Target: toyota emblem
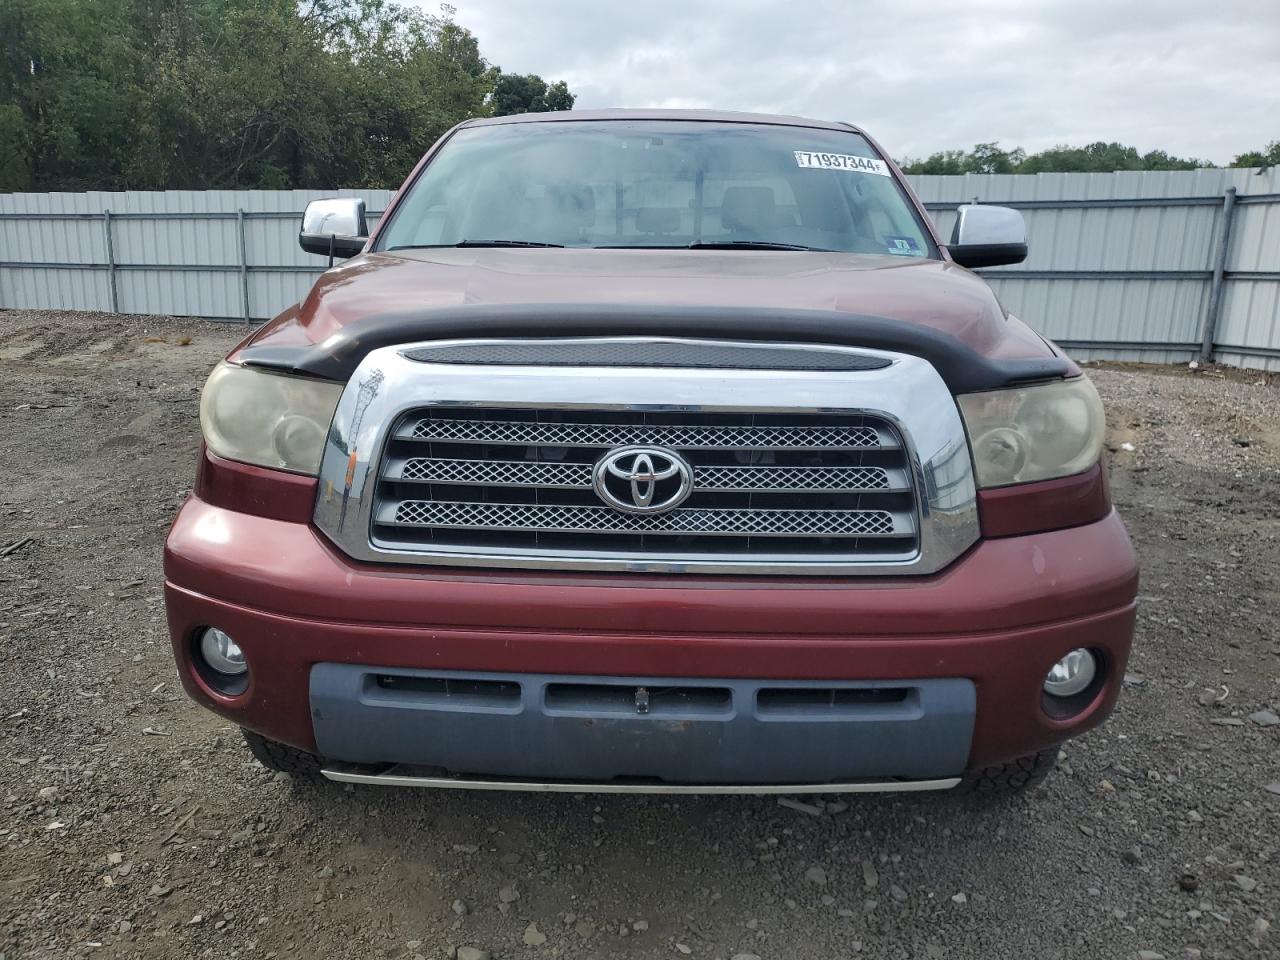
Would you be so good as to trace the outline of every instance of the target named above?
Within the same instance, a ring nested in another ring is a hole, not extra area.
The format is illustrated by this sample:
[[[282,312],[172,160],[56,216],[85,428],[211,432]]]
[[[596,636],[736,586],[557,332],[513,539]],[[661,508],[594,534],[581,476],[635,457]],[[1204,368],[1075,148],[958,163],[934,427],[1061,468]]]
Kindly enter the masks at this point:
[[[658,514],[674,509],[692,493],[693,471],[688,462],[674,451],[660,447],[628,446],[611,450],[596,464],[593,474],[593,486],[598,496],[611,507],[624,512],[643,514]]]

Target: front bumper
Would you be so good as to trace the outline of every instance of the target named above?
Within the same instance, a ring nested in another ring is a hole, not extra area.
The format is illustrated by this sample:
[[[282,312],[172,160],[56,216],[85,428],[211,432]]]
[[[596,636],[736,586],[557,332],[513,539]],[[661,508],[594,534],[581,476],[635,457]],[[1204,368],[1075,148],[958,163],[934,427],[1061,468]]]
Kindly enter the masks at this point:
[[[939,575],[907,579],[778,580],[443,571],[360,564],[341,555],[310,525],[238,513],[192,497],[178,516],[166,546],[166,595],[171,636],[184,686],[194,699],[237,724],[309,751],[338,749],[351,761],[429,762],[475,774],[605,777],[623,775],[741,779],[749,769],[738,759],[739,742],[755,746],[763,780],[948,775],[1032,753],[1095,726],[1112,710],[1134,632],[1135,556],[1118,516],[1061,531],[982,541]],[[733,749],[723,748],[719,767],[673,759],[692,740],[670,726],[600,723],[610,715],[577,716],[578,727],[543,723],[547,677],[648,687],[709,681],[730,691],[737,714],[759,701],[754,691],[782,680],[929,688],[937,681],[960,682],[972,691],[972,709],[927,711],[929,721],[899,719],[892,754],[879,748],[889,721],[845,721],[835,735],[813,716],[791,729],[795,738],[769,742],[758,718],[741,726],[706,719],[694,757],[713,759],[732,725]],[[424,730],[441,741],[447,734],[411,705],[366,714],[360,698],[369,678],[398,672],[441,678],[447,673],[515,675],[525,698],[522,718],[483,733],[475,718],[448,724],[449,750],[423,748]],[[1042,678],[1058,657],[1083,645],[1102,657],[1104,677],[1092,700],[1069,718],[1052,718],[1042,709]],[[192,636],[203,625],[217,625],[240,642],[251,668],[249,688],[236,698],[218,694],[192,668]],[[372,720],[339,742],[328,739],[335,704]],[[331,670],[348,677],[334,701],[317,695],[316,676]],[[818,728],[823,734],[810,754],[794,749]],[[579,767],[565,767],[562,751],[580,755]],[[636,747],[655,731],[666,733],[649,746]],[[795,752],[795,763],[774,754]]]
[[[726,784],[840,782],[887,777],[933,779],[962,773],[969,752],[975,701],[973,682],[962,679],[863,682],[723,680],[674,678],[475,673],[392,669],[323,662],[311,668],[310,697],[317,748],[325,758],[362,764],[395,763],[507,778],[597,782],[633,777],[672,783]]]

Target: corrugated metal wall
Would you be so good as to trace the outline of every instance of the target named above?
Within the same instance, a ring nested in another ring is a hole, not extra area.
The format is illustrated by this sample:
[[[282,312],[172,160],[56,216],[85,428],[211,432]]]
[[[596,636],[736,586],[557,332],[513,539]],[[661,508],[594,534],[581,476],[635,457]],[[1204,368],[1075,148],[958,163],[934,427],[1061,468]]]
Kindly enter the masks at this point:
[[[1185,361],[1197,355],[1209,303],[1213,268],[1220,247],[1225,191],[1234,186],[1238,199],[1232,214],[1223,298],[1215,341],[1223,362],[1280,369],[1280,170],[1259,175],[1248,169],[1207,169],[1192,171],[1017,175],[919,176],[910,179],[946,236],[954,221],[954,205],[976,199],[1020,207],[1027,220],[1031,254],[1025,263],[981,272],[1010,309],[1047,336],[1066,345],[1078,359],[1129,359],[1157,362]]]
[[[1076,357],[1178,362],[1197,356],[1210,302],[1224,219],[1222,198],[1229,187],[1236,188],[1216,339],[1219,360],[1240,365],[1280,369],[1280,171],[1212,170],[1083,174],[920,176],[910,180],[947,236],[958,204],[975,200],[1019,206],[1028,222],[1031,254],[1025,264],[982,271],[1006,305],[1038,330],[1068,347]],[[389,191],[173,191],[149,193],[0,194],[0,307],[83,309],[263,319],[301,298],[324,267],[322,259],[302,252],[296,242],[298,215],[309,200],[334,195],[363,197],[375,217],[390,199]]]
[[[98,310],[243,319],[246,315],[263,320],[303,297],[324,268],[323,259],[301,252],[296,241],[300,212],[310,200],[331,196],[362,196],[373,219],[391,198],[390,190],[343,190],[327,191],[186,191],[62,194],[0,194],[0,307]]]

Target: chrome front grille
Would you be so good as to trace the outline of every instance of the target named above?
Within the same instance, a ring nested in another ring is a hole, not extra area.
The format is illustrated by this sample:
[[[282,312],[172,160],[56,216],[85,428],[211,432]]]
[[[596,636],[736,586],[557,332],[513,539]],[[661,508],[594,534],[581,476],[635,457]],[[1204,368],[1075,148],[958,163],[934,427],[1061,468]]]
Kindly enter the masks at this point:
[[[660,561],[719,559],[795,562],[810,560],[907,560],[918,552],[918,513],[907,450],[892,424],[877,418],[848,413],[682,412],[442,407],[409,411],[392,426],[379,468],[371,521],[372,542],[378,547],[400,551],[465,549],[502,555],[551,552],[566,556],[611,556]],[[615,448],[647,444],[677,452],[692,468],[692,491],[687,500],[667,513],[626,513],[603,502],[592,484],[597,463]]]
[[[921,357],[881,350],[809,344],[752,344],[645,337],[429,342],[375,348],[362,360],[343,393],[325,443],[314,525],[349,557],[366,563],[668,574],[853,576],[932,575],[958,558],[979,539],[976,493],[965,432],[954,399],[938,372]],[[634,486],[641,468],[668,477],[650,502]],[[696,347],[698,364],[676,363]]]

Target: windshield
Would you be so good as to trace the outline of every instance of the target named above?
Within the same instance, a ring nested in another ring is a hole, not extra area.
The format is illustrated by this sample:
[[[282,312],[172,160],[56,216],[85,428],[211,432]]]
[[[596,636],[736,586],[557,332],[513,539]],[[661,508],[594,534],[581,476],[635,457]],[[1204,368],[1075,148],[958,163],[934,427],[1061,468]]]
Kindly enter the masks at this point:
[[[683,121],[618,120],[533,122],[464,128],[448,141],[412,185],[376,244],[378,249],[466,245],[562,246],[566,247],[808,249],[915,257],[937,256],[913,206],[867,140],[857,133],[795,126]]]

